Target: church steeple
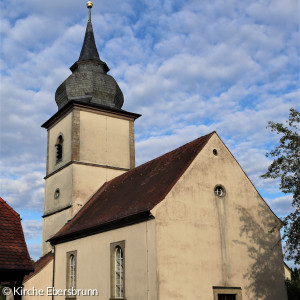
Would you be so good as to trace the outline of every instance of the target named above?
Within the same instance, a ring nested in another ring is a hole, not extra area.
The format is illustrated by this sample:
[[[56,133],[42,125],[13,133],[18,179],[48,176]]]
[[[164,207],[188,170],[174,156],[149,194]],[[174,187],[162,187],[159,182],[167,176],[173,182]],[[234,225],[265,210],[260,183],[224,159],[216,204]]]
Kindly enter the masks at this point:
[[[106,73],[110,70],[109,69],[105,62],[101,61],[96,45],[94,35],[91,19],[91,9],[93,5],[92,1],[87,1],[87,6],[89,10],[89,16],[85,34],[85,36],[80,55],[78,61],[83,61],[94,60],[100,62],[103,67],[105,73]]]
[[[99,104],[97,105],[105,106],[116,109],[121,109],[124,101],[123,94],[117,83],[113,77],[107,74],[109,68],[106,63],[101,60],[96,46],[91,19],[91,9],[93,5],[91,1],[87,1],[87,6],[89,10],[89,16],[83,43],[79,58],[70,68],[72,74],[56,89],[55,99],[59,110],[69,102],[74,100],[86,103]]]
[[[70,219],[75,215],[78,211],[100,187],[105,182],[135,167],[134,130],[134,122],[140,115],[122,110],[124,98],[122,92],[114,78],[107,74],[108,68],[105,62],[100,59],[95,42],[90,13],[92,5],[91,0],[87,4],[89,11],[89,17],[82,49],[79,58],[71,68],[72,74],[56,89],[55,100],[59,110],[47,121],[42,126],[48,130],[47,155],[43,225],[43,253],[45,254],[50,251],[50,244],[46,241],[54,234]]]

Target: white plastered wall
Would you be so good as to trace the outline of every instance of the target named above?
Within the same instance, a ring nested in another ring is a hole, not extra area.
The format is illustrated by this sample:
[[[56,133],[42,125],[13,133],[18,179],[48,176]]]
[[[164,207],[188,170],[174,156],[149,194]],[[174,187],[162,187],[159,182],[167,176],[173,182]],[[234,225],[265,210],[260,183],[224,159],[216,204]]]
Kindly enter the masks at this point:
[[[107,181],[122,174],[132,166],[132,158],[131,151],[134,151],[134,142],[131,135],[134,133],[130,131],[130,124],[133,120],[111,114],[101,113],[96,110],[72,110],[50,128],[48,132],[48,170],[45,187],[44,215],[46,215],[43,222],[43,254],[47,253],[51,248],[49,244],[45,246],[45,241],[55,234],[64,224],[76,214],[97,190]],[[61,134],[63,137],[63,157],[61,162],[56,163],[56,147],[57,137]],[[54,194],[58,188],[60,192],[59,199],[54,199]],[[76,157],[75,161],[71,164],[66,166],[71,161],[72,157]],[[64,211],[60,211],[69,206],[73,206]],[[80,152],[78,156],[74,154],[76,151]],[[57,170],[57,172],[52,174],[50,173]],[[53,215],[46,216],[53,213]]]
[[[44,215],[55,212],[68,206],[72,204],[73,179],[73,175],[74,169],[73,165],[69,165],[69,166],[61,170],[53,176],[46,179],[45,184],[45,192],[44,211]],[[56,200],[54,197],[55,192],[58,188],[60,191],[60,195]]]
[[[126,171],[114,169],[102,168],[91,166],[73,164],[73,168],[72,197],[73,200],[72,215],[75,215],[90,198],[105,182],[110,180],[124,173]]]
[[[34,292],[34,296],[26,295],[25,295],[21,298],[24,300],[44,300],[42,299],[48,300],[52,298],[52,297],[47,295],[47,288],[53,286],[53,260],[51,260],[48,264],[43,267],[39,272],[29,279],[23,284],[23,289],[30,290],[30,294]],[[43,294],[39,291],[42,290]]]
[[[111,295],[110,268],[110,244],[121,241],[125,241],[125,295],[126,299],[138,299],[157,300],[156,269],[155,238],[155,220],[149,221],[97,234],[76,240],[56,245],[55,276],[55,289],[66,289],[66,268],[67,264],[66,259],[67,252],[73,251],[77,251],[76,278],[76,289],[97,289],[99,295],[93,298],[99,300],[105,300],[110,299]],[[81,296],[77,296],[77,300],[84,299],[87,297]],[[55,299],[63,299],[64,297],[57,296]]]
[[[48,131],[48,174],[58,169],[67,163],[71,161],[71,141],[72,133],[71,135],[72,129],[72,112],[70,112],[65,116]],[[63,135],[63,144],[62,161],[56,164],[56,153],[57,153],[55,145],[56,145],[58,136]]]
[[[80,161],[85,162],[114,167],[130,169],[130,141],[129,120],[119,118],[85,111],[80,111]]]
[[[151,211],[156,220],[157,262],[159,293],[158,299],[186,300],[195,299],[213,299],[213,286],[241,287],[243,300],[264,300],[271,299],[286,300],[286,294],[284,280],[283,260],[278,227],[279,221],[259,195],[235,160],[215,133],[204,148],[196,158],[163,201]],[[219,184],[226,188],[226,196],[222,198],[217,197],[214,192],[214,187]],[[218,156],[213,155],[213,149],[217,149]]]

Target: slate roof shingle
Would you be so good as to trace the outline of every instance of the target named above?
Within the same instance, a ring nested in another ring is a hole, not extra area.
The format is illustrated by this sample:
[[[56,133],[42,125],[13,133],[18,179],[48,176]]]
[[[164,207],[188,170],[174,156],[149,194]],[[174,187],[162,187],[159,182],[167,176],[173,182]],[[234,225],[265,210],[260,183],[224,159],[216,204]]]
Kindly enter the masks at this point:
[[[150,212],[158,203],[162,201],[185,171],[197,155],[203,148],[211,137],[216,132],[212,132],[180,147],[157,158],[131,170],[105,183],[91,198],[75,216],[67,223],[49,240],[54,244],[67,237],[73,237],[77,234],[82,234],[87,231],[109,223],[145,212]]]
[[[29,271],[33,270],[32,264],[27,248],[26,244],[19,214],[17,213],[0,197],[0,270],[27,270]]]

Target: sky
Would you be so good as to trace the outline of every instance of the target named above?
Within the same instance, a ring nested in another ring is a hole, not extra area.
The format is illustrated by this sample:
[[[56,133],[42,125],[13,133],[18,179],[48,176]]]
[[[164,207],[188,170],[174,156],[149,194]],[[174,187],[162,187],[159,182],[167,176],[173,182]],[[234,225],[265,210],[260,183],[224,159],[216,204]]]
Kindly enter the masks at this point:
[[[143,114],[135,123],[136,153],[137,166],[198,137],[216,130],[271,208],[280,218],[291,211],[291,196],[279,192],[277,180],[265,180],[260,177],[272,161],[264,155],[278,142],[278,136],[266,128],[268,121],[285,122],[288,118],[290,108],[299,109],[300,98],[299,85],[299,39],[299,0],[212,0],[208,1],[200,0],[94,0],[92,19],[96,42],[100,57],[110,68],[109,74],[115,78],[124,93],[124,110]],[[79,57],[88,17],[86,2],[81,0],[49,1],[17,0],[9,2],[0,0],[0,31],[1,37],[0,80],[0,195],[20,214],[30,254],[35,260],[41,256],[41,241],[45,169],[46,165],[46,130],[40,126],[58,110],[54,98],[56,89],[71,73],[69,68]]]

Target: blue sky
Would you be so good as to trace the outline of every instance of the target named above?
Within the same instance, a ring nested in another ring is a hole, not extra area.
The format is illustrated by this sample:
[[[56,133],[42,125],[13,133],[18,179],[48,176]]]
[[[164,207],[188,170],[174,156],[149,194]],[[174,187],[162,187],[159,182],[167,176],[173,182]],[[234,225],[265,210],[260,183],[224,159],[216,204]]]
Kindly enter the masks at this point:
[[[124,94],[125,101],[123,109],[144,115],[135,122],[136,138],[136,161],[140,164],[209,132],[216,130],[237,159],[259,191],[277,215],[282,216],[291,211],[291,196],[280,193],[278,189],[278,181],[260,179],[270,162],[264,155],[278,140],[278,136],[266,129],[267,121],[284,122],[288,117],[290,107],[299,108],[300,97],[299,88],[299,17],[300,9],[298,0],[257,0],[253,1],[223,0],[204,1],[198,0],[152,0],[117,0],[105,1],[95,0],[92,15],[95,37],[100,57],[110,66],[110,73],[118,82]],[[35,260],[41,255],[41,239],[46,148],[46,131],[40,126],[58,110],[54,100],[55,89],[70,75],[69,68],[79,57],[88,15],[85,1],[74,0],[58,1],[6,1],[0,0],[0,11],[1,52],[0,61],[1,76],[0,87],[1,99],[0,114],[0,194],[21,216],[30,254]]]

